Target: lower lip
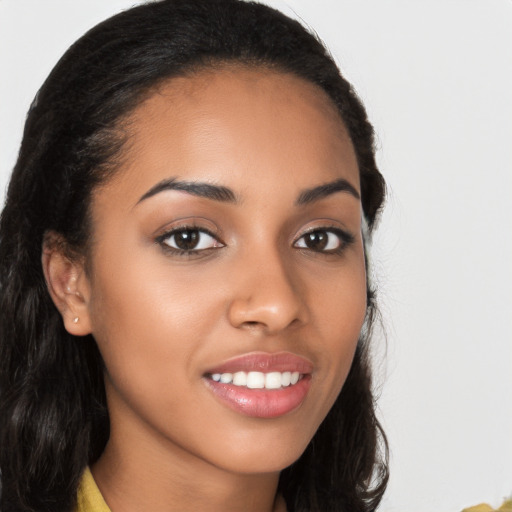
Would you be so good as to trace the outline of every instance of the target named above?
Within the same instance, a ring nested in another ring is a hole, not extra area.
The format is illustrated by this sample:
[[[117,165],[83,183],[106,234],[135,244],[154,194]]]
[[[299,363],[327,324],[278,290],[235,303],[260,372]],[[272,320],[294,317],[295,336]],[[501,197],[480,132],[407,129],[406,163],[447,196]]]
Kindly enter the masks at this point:
[[[310,375],[305,375],[297,383],[297,384],[275,390],[259,389],[251,389],[244,387],[231,384],[225,384],[205,378],[208,386],[219,399],[229,407],[237,412],[250,417],[261,418],[275,418],[291,412],[299,407],[304,400],[309,390],[311,378]]]

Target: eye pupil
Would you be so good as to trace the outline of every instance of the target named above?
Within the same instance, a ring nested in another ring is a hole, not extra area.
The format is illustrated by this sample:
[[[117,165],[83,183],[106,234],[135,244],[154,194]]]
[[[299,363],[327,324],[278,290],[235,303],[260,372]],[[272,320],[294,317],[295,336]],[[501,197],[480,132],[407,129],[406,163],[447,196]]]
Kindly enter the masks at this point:
[[[174,234],[174,240],[175,244],[179,249],[186,250],[190,250],[194,249],[197,245],[199,241],[200,236],[198,230],[193,230],[187,229],[179,231]]]
[[[319,251],[324,250],[327,245],[328,241],[328,234],[324,232],[320,231],[315,231],[305,235],[305,242],[306,246],[310,249]]]

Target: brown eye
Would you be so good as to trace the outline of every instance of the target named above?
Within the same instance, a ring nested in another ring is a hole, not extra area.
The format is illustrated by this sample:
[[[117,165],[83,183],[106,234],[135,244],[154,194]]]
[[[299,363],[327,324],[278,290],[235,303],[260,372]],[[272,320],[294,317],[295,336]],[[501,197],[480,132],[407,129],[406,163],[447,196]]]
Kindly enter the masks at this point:
[[[173,231],[161,237],[161,243],[162,243],[173,249],[184,251],[199,251],[215,247],[222,247],[223,245],[211,234],[201,229],[193,228],[182,228]]]
[[[294,244],[295,247],[303,249],[307,249],[316,252],[334,253],[343,250],[345,246],[353,242],[353,238],[350,234],[336,228],[318,229],[307,233],[301,236]]]
[[[195,248],[200,238],[199,232],[196,230],[184,230],[175,233],[172,237],[177,248],[184,250],[190,250]]]
[[[320,231],[315,231],[304,235],[304,242],[307,248],[318,251],[323,251],[327,246],[329,241],[329,237],[328,233]]]

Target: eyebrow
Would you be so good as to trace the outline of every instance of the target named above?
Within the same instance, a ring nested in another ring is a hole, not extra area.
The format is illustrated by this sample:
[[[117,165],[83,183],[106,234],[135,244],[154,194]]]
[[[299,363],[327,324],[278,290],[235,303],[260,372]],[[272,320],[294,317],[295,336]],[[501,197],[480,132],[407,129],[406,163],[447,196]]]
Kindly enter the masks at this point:
[[[169,190],[174,190],[183,191],[193,195],[221,202],[233,203],[237,203],[238,201],[236,196],[232,190],[226,187],[202,182],[194,182],[180,181],[174,178],[170,178],[161,181],[146,192],[139,200],[137,204],[161,192]]]
[[[235,193],[228,187],[201,182],[196,182],[180,181],[174,178],[170,178],[161,181],[155,185],[150,189],[138,200],[137,204],[161,192],[169,190],[174,190],[183,191],[192,195],[205,198],[216,201],[230,203],[238,203],[239,201]],[[333,182],[321,185],[308,189],[303,190],[299,195],[295,203],[298,206],[303,206],[322,199],[338,192],[346,192],[359,200],[360,196],[355,187],[346,180],[342,178]]]
[[[333,182],[325,184],[319,186],[304,190],[301,192],[296,202],[296,205],[301,206],[320,200],[338,192],[346,192],[348,193],[360,201],[360,195],[354,186],[346,180],[342,178]]]

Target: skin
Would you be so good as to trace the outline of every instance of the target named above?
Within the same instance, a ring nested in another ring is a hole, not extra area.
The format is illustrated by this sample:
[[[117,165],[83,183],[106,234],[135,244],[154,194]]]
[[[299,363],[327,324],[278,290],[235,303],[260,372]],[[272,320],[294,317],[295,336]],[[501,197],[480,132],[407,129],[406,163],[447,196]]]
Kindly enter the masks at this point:
[[[359,192],[359,173],[353,147],[338,113],[323,91],[297,77],[261,69],[227,68],[169,80],[136,109],[125,128],[128,138],[120,169],[113,178],[95,191],[91,204],[93,241],[86,267],[49,248],[43,258],[50,290],[71,334],[94,334],[106,366],[105,382],[111,422],[111,437],[101,458],[91,470],[111,511],[258,511],[283,510],[284,503],[275,498],[279,472],[300,456],[337,397],[349,371],[366,310],[366,282],[359,198],[342,190],[302,206],[296,203],[302,191],[344,178]],[[270,353],[288,351],[310,360],[314,366],[309,393],[298,409],[274,419],[251,418],[225,407],[204,383],[204,372],[227,359],[256,351]],[[160,235],[185,223],[210,230],[215,236],[206,250],[188,254],[173,253]],[[156,183],[173,178],[230,187],[237,203],[216,201],[175,190],[165,190],[139,201]],[[332,232],[329,238],[342,247],[337,252],[324,252],[304,247],[304,232],[335,227],[351,233],[354,242],[344,245]]]

